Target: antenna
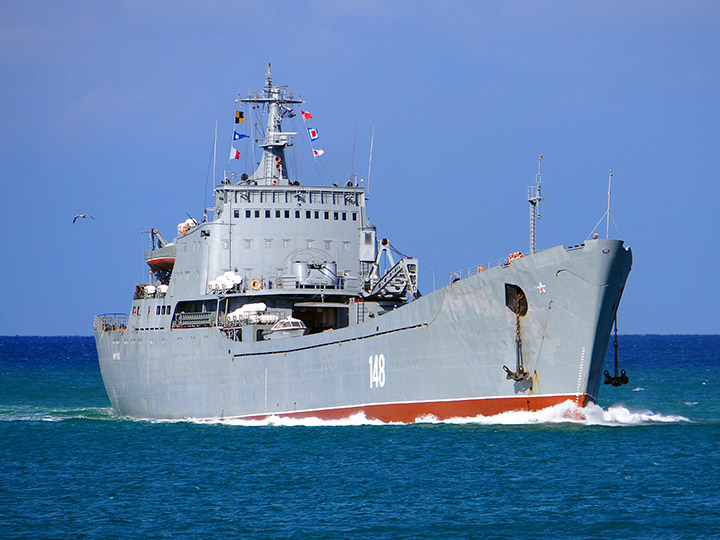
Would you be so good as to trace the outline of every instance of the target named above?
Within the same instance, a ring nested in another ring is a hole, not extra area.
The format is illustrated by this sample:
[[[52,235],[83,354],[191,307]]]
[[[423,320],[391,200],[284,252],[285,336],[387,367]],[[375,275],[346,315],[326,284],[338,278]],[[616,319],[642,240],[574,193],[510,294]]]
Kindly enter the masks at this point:
[[[218,122],[216,119],[215,130],[214,138],[213,161],[213,186],[216,180],[216,168],[217,146],[217,132]]]
[[[528,201],[530,205],[530,253],[536,253],[536,237],[537,221],[541,216],[539,210],[539,203],[544,200],[541,194],[541,163],[543,159],[543,155],[541,154],[538,159],[538,168],[536,176],[536,186],[528,186]]]
[[[355,174],[354,171],[354,162],[356,146],[357,127],[357,123],[355,123],[354,133],[353,144],[352,158],[351,165],[351,173],[350,178],[352,179]]]
[[[369,199],[370,177],[371,170],[372,154],[373,150],[374,140],[375,124],[373,127],[371,138],[371,142],[369,158],[368,172],[367,179],[367,183],[366,200]]]

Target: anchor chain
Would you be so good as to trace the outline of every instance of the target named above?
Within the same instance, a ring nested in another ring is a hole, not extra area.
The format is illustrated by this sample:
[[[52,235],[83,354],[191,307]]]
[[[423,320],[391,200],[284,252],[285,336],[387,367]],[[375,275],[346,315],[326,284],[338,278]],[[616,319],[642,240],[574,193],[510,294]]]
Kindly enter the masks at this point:
[[[506,377],[509,380],[513,380],[518,382],[526,380],[529,378],[530,374],[524,370],[522,354],[522,344],[520,320],[520,315],[516,313],[516,371],[512,372],[507,366],[503,365],[503,368],[507,374]]]
[[[617,314],[616,312],[614,323],[614,376],[611,375],[608,370],[604,371],[605,378],[604,383],[609,384],[613,386],[618,387],[629,382],[629,379],[625,370],[623,368],[618,375],[618,341],[617,318]]]

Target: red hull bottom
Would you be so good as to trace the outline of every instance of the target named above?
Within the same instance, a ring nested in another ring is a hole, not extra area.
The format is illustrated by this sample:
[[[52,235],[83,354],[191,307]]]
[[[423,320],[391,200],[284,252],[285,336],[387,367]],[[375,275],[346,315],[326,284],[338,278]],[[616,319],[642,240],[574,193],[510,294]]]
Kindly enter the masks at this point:
[[[341,420],[362,412],[368,420],[377,420],[388,423],[392,422],[413,423],[419,418],[430,416],[443,420],[480,416],[490,416],[513,411],[537,411],[569,401],[575,402],[580,408],[595,400],[589,395],[573,395],[531,396],[473,399],[450,401],[403,403],[354,406],[334,409],[327,409],[246,416],[240,417],[245,420],[264,420],[271,416],[287,418],[317,418],[323,420]]]

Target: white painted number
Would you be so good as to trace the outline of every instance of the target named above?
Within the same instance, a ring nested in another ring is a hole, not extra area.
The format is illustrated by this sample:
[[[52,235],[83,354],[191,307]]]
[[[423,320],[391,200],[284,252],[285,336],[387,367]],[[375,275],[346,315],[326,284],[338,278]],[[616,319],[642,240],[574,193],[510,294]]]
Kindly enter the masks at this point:
[[[370,388],[384,387],[385,383],[385,359],[383,354],[371,356],[369,358],[370,382]]]

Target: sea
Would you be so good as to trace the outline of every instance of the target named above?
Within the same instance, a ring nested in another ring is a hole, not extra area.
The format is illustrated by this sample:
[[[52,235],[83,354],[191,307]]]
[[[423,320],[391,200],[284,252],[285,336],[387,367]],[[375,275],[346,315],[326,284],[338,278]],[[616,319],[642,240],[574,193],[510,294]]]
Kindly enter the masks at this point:
[[[123,418],[114,413],[103,387],[92,337],[0,337],[0,539],[495,539],[720,539],[720,336],[670,335],[626,335],[619,338],[619,367],[627,371],[630,383],[620,387],[602,386],[598,403],[578,411],[569,403],[534,413],[516,412],[490,417],[460,418],[442,422],[429,418],[402,425],[372,422],[360,416],[332,422],[271,419],[263,422],[215,421],[152,421]],[[612,343],[607,356],[607,369],[614,371]]]

